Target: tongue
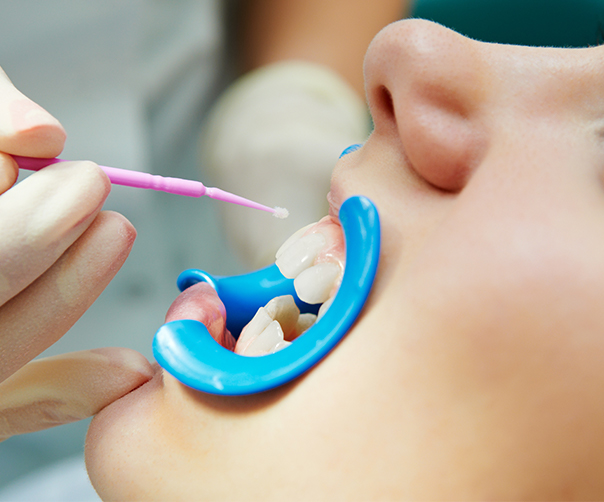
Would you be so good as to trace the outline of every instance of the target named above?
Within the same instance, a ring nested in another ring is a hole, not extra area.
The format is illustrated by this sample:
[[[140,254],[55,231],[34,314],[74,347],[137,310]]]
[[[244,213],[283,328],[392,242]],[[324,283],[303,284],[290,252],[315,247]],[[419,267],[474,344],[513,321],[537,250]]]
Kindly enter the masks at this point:
[[[220,344],[229,350],[233,350],[235,343],[234,338],[226,328],[226,311],[224,306],[214,289],[207,283],[201,282],[188,288],[177,297],[167,312],[165,322],[188,319],[196,320],[204,324],[213,338]]]

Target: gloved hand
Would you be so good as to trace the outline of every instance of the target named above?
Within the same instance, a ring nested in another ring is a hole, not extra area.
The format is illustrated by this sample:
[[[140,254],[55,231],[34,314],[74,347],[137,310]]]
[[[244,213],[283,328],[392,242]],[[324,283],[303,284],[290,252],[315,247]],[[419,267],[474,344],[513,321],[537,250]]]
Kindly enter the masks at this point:
[[[369,132],[369,118],[364,101],[336,74],[323,66],[302,62],[281,62],[258,69],[239,79],[226,91],[212,111],[202,136],[202,180],[209,179],[218,187],[267,205],[286,207],[290,215],[288,219],[276,220],[268,214],[228,204],[221,205],[225,230],[244,260],[253,268],[273,263],[275,253],[286,238],[304,225],[317,221],[328,213],[326,200],[332,170],[342,150],[351,144],[364,142]]]
[[[109,181],[102,171],[93,163],[64,163],[45,168],[13,187],[18,173],[17,165],[9,154],[52,158],[61,152],[66,134],[57,120],[18,91],[0,69],[0,441],[12,435],[37,430],[87,417],[149,379],[153,373],[149,364],[140,354],[124,349],[98,349],[28,362],[60,338],[92,303],[119,269],[129,252],[135,237],[134,228],[121,215],[99,211],[110,190]]]

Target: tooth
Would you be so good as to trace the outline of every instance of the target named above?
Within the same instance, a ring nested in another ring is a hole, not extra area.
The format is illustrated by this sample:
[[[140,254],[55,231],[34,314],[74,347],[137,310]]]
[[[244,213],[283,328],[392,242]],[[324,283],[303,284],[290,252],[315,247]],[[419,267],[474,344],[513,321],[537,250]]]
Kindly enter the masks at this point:
[[[297,335],[296,333],[299,315],[299,310],[292,295],[284,295],[270,300],[264,307],[260,307],[253,318],[243,329],[236,344],[235,352],[244,355],[248,355],[248,350],[259,336],[275,321],[280,325],[281,333],[281,341],[285,338],[289,340],[294,339]]]
[[[251,356],[257,356],[269,354],[282,342],[284,341],[282,329],[278,321],[273,321],[257,336],[249,343],[242,355]]]
[[[274,319],[270,316],[264,307],[260,307],[250,322],[242,330],[236,344],[234,351],[239,354],[243,354],[251,342],[261,333],[265,330]]]
[[[293,296],[289,295],[284,295],[273,299],[264,307],[271,318],[279,322],[286,339],[290,339],[290,334],[295,331],[300,312],[294,301]]]
[[[275,347],[271,353],[274,353],[285,348],[290,345],[291,345],[291,342],[287,341],[280,341]]]
[[[325,245],[326,241],[325,237],[320,233],[312,233],[297,240],[290,245],[281,254],[276,261],[276,265],[284,276],[288,278],[295,278],[303,271],[311,267],[318,254]]]
[[[307,330],[316,322],[317,316],[310,313],[306,313],[299,316],[295,331],[295,337],[291,339],[294,339],[298,336],[302,334]],[[290,338],[285,337],[286,340],[290,340]]]
[[[322,305],[319,309],[317,317],[318,321],[327,311],[330,307],[334,300],[335,296],[330,298],[325,302]]]
[[[304,233],[312,226],[317,223],[312,223],[298,230],[288,238],[286,240],[277,251],[276,256],[277,260],[285,250],[292,244],[300,238],[301,238]]]
[[[305,270],[296,277],[294,281],[294,286],[299,298],[303,301],[310,304],[323,303],[328,299],[335,284],[341,273],[341,269],[339,265],[335,263],[322,263],[313,266]]]

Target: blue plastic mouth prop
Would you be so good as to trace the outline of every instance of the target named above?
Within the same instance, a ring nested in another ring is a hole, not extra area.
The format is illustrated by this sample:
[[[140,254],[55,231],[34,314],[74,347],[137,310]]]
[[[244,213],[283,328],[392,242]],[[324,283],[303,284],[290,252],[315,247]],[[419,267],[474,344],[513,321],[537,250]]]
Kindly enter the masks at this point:
[[[380,225],[377,209],[370,200],[362,196],[355,196],[346,200],[340,208],[339,217],[344,233],[346,248],[346,263],[341,285],[329,309],[314,325],[285,348],[273,354],[255,357],[243,356],[224,348],[214,340],[201,322],[193,320],[178,320],[163,325],[156,334],[153,343],[154,356],[162,367],[185,385],[204,392],[223,395],[242,395],[262,392],[282,385],[296,378],[314,366],[330,352],[349,330],[361,311],[369,294],[377,269],[380,251]],[[259,308],[276,296],[291,294],[302,312],[316,312],[318,306],[310,306],[300,301],[295,292],[292,279],[283,278],[276,265],[248,274],[230,277],[214,277],[202,271],[193,269],[182,272],[177,282],[181,291],[200,281],[208,282],[214,287],[225,306],[227,314],[227,327],[235,337],[251,319]]]

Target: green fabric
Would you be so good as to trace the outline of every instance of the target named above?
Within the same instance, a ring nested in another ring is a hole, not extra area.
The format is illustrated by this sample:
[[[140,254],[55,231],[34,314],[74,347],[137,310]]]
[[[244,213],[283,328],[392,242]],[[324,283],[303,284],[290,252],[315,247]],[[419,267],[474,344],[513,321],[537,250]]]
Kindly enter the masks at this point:
[[[413,13],[413,17],[433,20],[469,37],[482,41],[536,46],[579,47],[598,45],[604,40],[604,0],[417,0]]]

